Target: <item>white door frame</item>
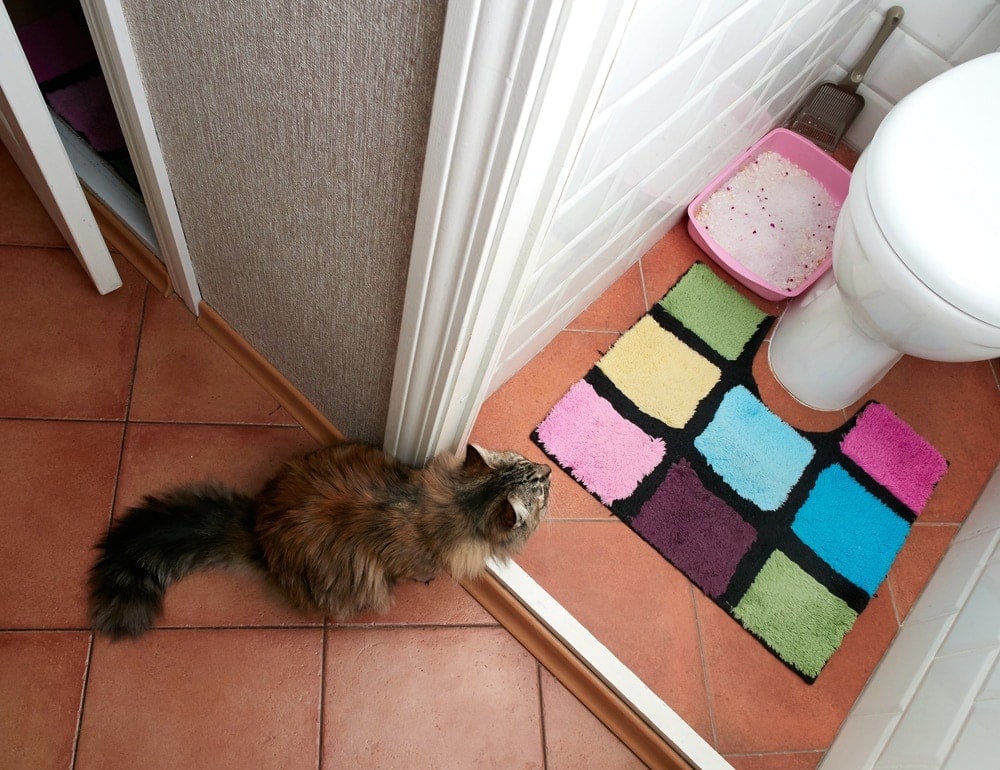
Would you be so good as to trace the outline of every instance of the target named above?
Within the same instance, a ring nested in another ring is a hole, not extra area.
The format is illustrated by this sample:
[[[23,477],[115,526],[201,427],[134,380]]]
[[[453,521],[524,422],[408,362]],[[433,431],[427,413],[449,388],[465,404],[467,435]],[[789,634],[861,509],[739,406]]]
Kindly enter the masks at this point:
[[[458,449],[465,443],[489,388],[503,345],[531,279],[532,268],[636,0],[526,0],[517,3],[486,0],[450,0],[448,8],[385,440],[387,450],[416,463],[439,451]],[[490,572],[668,742],[699,768],[729,768],[729,764],[702,738],[516,564],[491,564]]]
[[[517,2],[454,0],[449,2],[417,216],[385,441],[385,448],[414,463],[444,449],[457,449],[464,443],[485,397],[504,341],[529,282],[532,265],[591,116],[619,40],[635,0],[524,0]]]
[[[120,0],[81,0],[84,12],[136,173],[155,234],[161,258],[165,264],[172,286],[192,313],[198,314],[201,297],[160,145],[157,139],[149,104],[124,13]]]
[[[0,15],[0,139],[6,146],[32,188],[100,293],[105,294],[118,288],[122,283],[106,244],[74,171],[5,7]]]

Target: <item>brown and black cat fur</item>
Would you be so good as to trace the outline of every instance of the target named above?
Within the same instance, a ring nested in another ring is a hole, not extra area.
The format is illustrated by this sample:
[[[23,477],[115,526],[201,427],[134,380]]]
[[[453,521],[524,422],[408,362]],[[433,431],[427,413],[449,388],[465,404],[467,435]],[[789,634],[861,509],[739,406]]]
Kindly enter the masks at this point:
[[[547,511],[551,469],[512,452],[495,452],[470,445],[464,459],[443,452],[422,468],[408,466],[372,446],[347,442],[327,447],[289,461],[254,497],[211,485],[185,487],[149,497],[115,523],[97,547],[100,554],[90,573],[90,609],[93,628],[114,638],[137,637],[154,625],[167,585],[194,570],[215,565],[249,565],[260,567],[294,607],[344,618],[364,610],[384,611],[391,605],[393,585],[406,580],[428,581],[441,571],[461,580],[479,575],[490,556],[501,561],[520,551]]]

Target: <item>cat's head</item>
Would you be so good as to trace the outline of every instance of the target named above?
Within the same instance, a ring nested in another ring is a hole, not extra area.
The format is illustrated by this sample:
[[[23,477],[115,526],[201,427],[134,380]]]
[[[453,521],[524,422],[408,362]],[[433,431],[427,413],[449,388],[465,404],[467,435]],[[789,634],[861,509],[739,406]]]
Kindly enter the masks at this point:
[[[463,470],[465,474],[479,481],[481,499],[487,506],[485,524],[498,545],[510,553],[517,552],[547,513],[550,484],[551,468],[545,464],[532,462],[518,453],[510,451],[494,451],[470,444],[467,449]]]

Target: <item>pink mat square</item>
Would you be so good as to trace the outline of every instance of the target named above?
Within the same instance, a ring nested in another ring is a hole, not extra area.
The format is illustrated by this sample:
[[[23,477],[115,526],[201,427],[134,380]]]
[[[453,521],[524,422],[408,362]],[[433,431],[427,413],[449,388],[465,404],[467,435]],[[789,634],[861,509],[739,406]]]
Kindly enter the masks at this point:
[[[663,439],[653,438],[623,417],[585,381],[581,380],[560,400],[537,429],[537,437],[543,448],[566,469],[589,491],[607,504],[630,497],[643,479],[663,460],[666,448]]]

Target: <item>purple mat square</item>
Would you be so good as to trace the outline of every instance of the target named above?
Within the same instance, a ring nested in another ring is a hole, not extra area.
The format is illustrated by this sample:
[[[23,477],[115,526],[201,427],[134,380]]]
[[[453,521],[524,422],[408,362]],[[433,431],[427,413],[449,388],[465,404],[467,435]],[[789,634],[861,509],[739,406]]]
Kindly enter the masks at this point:
[[[106,84],[103,78],[95,76],[48,93],[48,99],[53,109],[69,123],[78,133],[82,134],[97,152],[108,152],[125,147],[125,140],[115,116],[114,107]]]
[[[730,506],[707,490],[688,461],[683,459],[671,466],[665,479],[656,491],[643,505],[639,513],[629,524],[698,585],[708,595],[716,599],[724,593],[739,563],[757,537],[756,530]]]

